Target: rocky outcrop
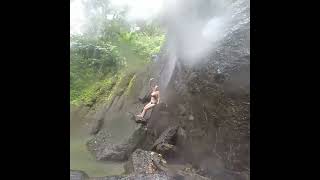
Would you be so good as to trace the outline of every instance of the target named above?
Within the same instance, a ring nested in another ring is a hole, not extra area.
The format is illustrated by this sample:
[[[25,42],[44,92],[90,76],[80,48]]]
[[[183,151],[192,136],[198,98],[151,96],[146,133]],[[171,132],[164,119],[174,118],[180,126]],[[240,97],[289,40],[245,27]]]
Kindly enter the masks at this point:
[[[164,173],[147,174],[145,173],[135,174],[134,172],[134,174],[124,175],[109,176],[103,177],[91,177],[84,180],[176,180],[171,177],[167,175]],[[70,174],[70,180],[83,180],[81,179],[71,179],[73,178]]]
[[[115,175],[117,176],[113,176],[99,177],[91,177],[90,180],[122,180],[128,176],[122,175]]]
[[[76,171],[70,170],[70,180],[177,180],[181,179],[190,180],[210,180],[203,176],[199,175],[196,171],[186,168],[182,170],[175,171],[168,168],[167,163],[164,159],[161,154],[156,153],[152,151],[145,151],[141,149],[138,149],[133,152],[128,161],[125,165],[125,169],[126,171],[124,175],[109,176],[103,177],[88,177],[84,172],[80,171]]]
[[[141,117],[135,116],[137,115],[130,112],[129,114],[131,115],[131,119],[138,123],[146,124],[150,118],[152,114],[153,110],[154,109],[149,109],[146,113],[144,117],[143,118]]]
[[[157,174],[162,175],[162,178],[171,179],[178,180],[176,179],[198,180],[209,180],[209,179],[200,175],[195,171],[188,171],[185,169],[176,171],[168,167],[167,163],[164,159],[161,154],[156,153],[152,151],[146,151],[139,149],[137,149],[132,155],[129,160],[127,164],[125,166],[126,173],[143,174]]]
[[[163,173],[158,173],[156,174],[133,174],[121,176],[122,175],[116,176],[98,177],[94,178],[90,178],[90,180],[174,180],[174,179],[167,175]]]
[[[167,152],[175,149],[175,145],[174,147],[175,142],[176,134],[179,127],[180,126],[170,126],[164,131],[162,133],[152,146],[151,149],[162,154],[166,154]]]
[[[143,173],[152,174],[157,173],[162,171],[163,172],[167,171],[167,168],[165,167],[166,163],[167,162],[163,159],[161,154],[156,153],[152,151],[145,151],[141,149],[138,149],[133,152],[125,166],[125,169],[126,173]]]
[[[102,130],[95,136],[90,140],[87,143],[87,147],[90,152],[95,156],[97,160],[102,160],[121,161],[126,160],[130,155],[138,146],[142,142],[144,141],[146,134],[146,130],[144,126],[140,124],[138,124],[135,129],[131,136],[126,139],[122,142],[117,143],[113,143],[109,140],[110,134],[107,130]]]
[[[70,170],[70,180],[88,180],[89,178],[87,174],[85,172],[77,170]]]

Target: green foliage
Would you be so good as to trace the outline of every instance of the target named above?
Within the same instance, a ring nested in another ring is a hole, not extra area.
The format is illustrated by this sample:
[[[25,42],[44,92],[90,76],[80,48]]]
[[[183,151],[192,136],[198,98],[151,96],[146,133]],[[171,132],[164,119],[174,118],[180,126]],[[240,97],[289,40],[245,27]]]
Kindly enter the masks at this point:
[[[109,77],[111,78],[107,78],[101,81],[98,81],[92,85],[82,91],[71,103],[74,104],[78,105],[80,104],[84,104],[91,107],[93,104],[97,102],[99,98],[100,98],[106,94],[110,94],[112,91],[114,86],[115,86],[117,79],[117,77]]]
[[[115,96],[130,90],[134,81],[134,75],[136,71],[142,68],[146,64],[150,62],[150,57],[154,54],[158,53],[164,40],[164,36],[159,27],[154,24],[139,24],[139,28],[129,23],[124,19],[126,10],[117,11],[109,7],[108,1],[90,0],[91,3],[86,4],[88,20],[88,27],[82,35],[72,35],[70,38],[70,86],[71,98],[70,100],[72,104],[83,104],[90,106],[100,101],[110,101]],[[109,15],[113,15],[111,19],[105,18]]]
[[[112,101],[114,97],[119,96],[120,96],[126,92],[131,81],[134,76],[134,73],[132,72],[126,72],[124,71],[123,73],[119,74],[117,81],[113,89],[110,93],[106,93],[107,98],[103,99],[106,100],[108,102]]]
[[[129,32],[121,33],[121,40],[129,44],[132,48],[134,52],[135,53],[145,59],[149,59],[152,55],[158,53],[160,50],[160,48],[164,40],[164,35],[162,34],[149,35],[143,32],[139,31],[140,32]]]
[[[80,39],[71,49],[70,58],[70,71],[71,101],[80,98],[83,90],[99,81],[103,80],[110,74],[117,72],[120,67],[123,66],[123,58],[119,54],[117,47],[112,45],[109,43],[104,43],[102,47],[100,46],[90,44],[86,44],[80,41],[84,40]],[[86,93],[85,90],[83,93]]]

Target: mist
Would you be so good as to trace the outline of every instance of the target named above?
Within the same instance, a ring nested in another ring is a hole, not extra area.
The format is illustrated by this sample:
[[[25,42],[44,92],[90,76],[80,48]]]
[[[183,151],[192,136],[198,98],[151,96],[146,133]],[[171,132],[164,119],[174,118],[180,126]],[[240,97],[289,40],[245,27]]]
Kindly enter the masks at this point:
[[[69,3],[71,4],[70,9],[70,35],[78,34],[82,34],[88,29],[92,26],[97,25],[92,23],[87,15],[94,14],[97,16],[106,16],[107,20],[111,20],[114,13],[116,12],[120,12],[124,10],[126,11],[125,18],[127,22],[133,26],[135,26],[136,22],[139,21],[151,22],[155,21],[160,17],[163,12],[162,6],[163,4],[163,0],[111,0],[103,2],[98,2],[99,5],[103,4],[108,7],[109,11],[105,14],[100,12],[102,8],[97,8],[96,5],[97,1],[93,0],[73,0]]]
[[[153,21],[159,17],[160,14],[161,16],[162,10],[163,0],[112,0],[110,1],[112,8],[117,9],[122,9],[126,8],[127,10],[126,18],[128,22],[143,21]]]
[[[167,55],[167,62],[164,67],[166,76],[161,80],[163,89],[167,86],[173,72],[177,60],[181,60],[184,64],[192,66],[207,61],[209,56],[213,52],[235,31],[245,24],[250,23],[250,16],[249,12],[250,4],[249,0],[110,0],[108,6],[111,11],[106,14],[95,14],[97,15],[106,16],[108,20],[112,18],[112,14],[116,11],[126,10],[124,17],[129,24],[134,28],[131,29],[137,28],[136,22],[140,21],[149,22],[157,22],[165,31],[166,35]],[[71,34],[80,34],[94,24],[88,20],[87,14],[94,9],[99,12],[99,8],[84,8],[83,1],[93,7],[95,6],[90,4],[96,2],[93,0],[73,0],[71,3],[71,27],[70,25]]]
[[[225,0],[165,0],[163,4],[161,17],[159,18],[166,31],[166,43],[168,52],[166,58],[168,58],[167,62],[165,65],[164,75],[161,80],[162,89],[166,88],[171,78],[177,62],[178,61],[190,67],[206,62],[210,59],[210,55],[218,50],[222,43],[232,36],[232,33],[239,29],[244,25],[250,22],[249,7],[249,0],[235,0],[231,1]]]
[[[249,5],[249,1],[245,0],[232,1],[214,0],[209,1],[203,0],[179,0],[173,1],[167,0],[164,4],[163,20],[165,23],[167,30],[167,41],[175,48],[171,51],[180,59],[191,65],[195,64],[206,58],[209,53],[219,46],[220,42],[234,30],[240,27],[242,23],[249,21],[249,15],[241,16],[240,15],[245,14],[246,7]]]

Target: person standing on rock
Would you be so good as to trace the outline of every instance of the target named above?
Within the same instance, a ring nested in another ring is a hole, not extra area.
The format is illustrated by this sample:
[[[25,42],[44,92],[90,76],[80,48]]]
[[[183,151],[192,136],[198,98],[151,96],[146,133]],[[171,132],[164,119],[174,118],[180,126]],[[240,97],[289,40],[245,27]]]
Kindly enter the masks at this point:
[[[145,105],[142,112],[138,115],[136,116],[142,118],[143,118],[147,110],[151,109],[152,108],[156,105],[160,103],[160,97],[159,86],[157,85],[153,86],[151,86],[151,94],[150,92],[151,99],[149,103]],[[154,79],[152,78],[151,77],[150,82]]]

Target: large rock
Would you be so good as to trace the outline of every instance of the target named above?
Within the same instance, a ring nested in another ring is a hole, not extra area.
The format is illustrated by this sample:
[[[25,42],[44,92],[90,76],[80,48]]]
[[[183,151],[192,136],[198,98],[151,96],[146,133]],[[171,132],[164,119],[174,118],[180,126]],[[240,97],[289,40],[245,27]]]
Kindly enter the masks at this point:
[[[178,171],[172,170],[168,167],[166,162],[161,155],[156,153],[152,151],[147,151],[140,149],[136,149],[132,154],[129,159],[125,166],[126,173],[123,175],[112,176],[100,177],[91,177],[90,180],[181,180],[209,180],[209,179],[198,174],[194,171],[190,170],[189,171],[185,170],[180,170]],[[81,176],[86,173],[80,173]],[[78,180],[77,178],[73,180]]]
[[[132,154],[129,159],[129,160],[125,166],[125,169],[126,173],[143,173],[152,174],[160,172],[164,172],[168,170],[165,166],[166,162],[162,157],[161,155],[156,153],[152,151],[145,151],[140,149],[136,149]]]
[[[70,180],[88,180],[89,178],[87,174],[85,172],[76,170],[70,170]]]
[[[118,176],[106,177],[94,178],[90,178],[93,180],[174,180],[173,178],[163,173],[157,173],[155,174],[132,174],[124,176]]]
[[[93,177],[89,179],[91,180],[121,180],[126,177],[128,176],[122,175],[116,175],[118,176],[113,176],[99,177]]]
[[[143,142],[146,136],[146,130],[144,126],[140,124],[138,124],[135,129],[131,136],[121,142],[117,143],[112,143],[109,139],[111,135],[109,134],[107,130],[102,130],[95,136],[90,140],[87,143],[87,147],[90,152],[95,156],[97,160],[102,160],[121,161],[126,160],[129,156],[138,146],[142,142]]]
[[[128,163],[125,166],[126,173],[133,174],[135,174],[134,178],[135,177],[140,177],[145,178],[150,177],[151,179],[155,178],[164,179],[171,179],[178,180],[176,179],[195,180],[209,180],[209,179],[198,174],[194,171],[190,171],[182,170],[176,171],[168,166],[166,161],[163,158],[161,154],[158,154],[152,151],[146,151],[139,149],[137,149],[132,155],[129,159]]]
[[[155,150],[160,153],[165,154],[169,151],[174,149],[175,148],[173,144],[175,144],[176,133],[177,133],[179,126],[170,126],[165,130],[155,142],[152,147],[152,150]]]

